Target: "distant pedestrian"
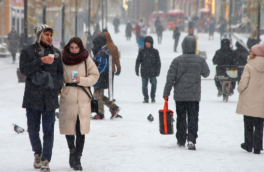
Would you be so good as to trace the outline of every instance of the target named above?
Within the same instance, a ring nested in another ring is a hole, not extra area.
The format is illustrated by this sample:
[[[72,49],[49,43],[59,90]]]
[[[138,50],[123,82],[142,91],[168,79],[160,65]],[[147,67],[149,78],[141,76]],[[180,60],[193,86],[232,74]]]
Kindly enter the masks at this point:
[[[176,103],[177,121],[176,128],[177,126],[177,134],[176,132],[177,144],[179,146],[185,146],[186,140],[186,128],[188,128],[188,135],[187,139],[188,143],[188,150],[194,150],[197,148],[195,146],[197,137],[198,127],[199,103],[201,100],[201,76],[205,77],[205,78],[209,76],[210,72],[209,68],[204,58],[199,56],[195,55],[196,47],[196,39],[192,36],[186,36],[182,43],[183,54],[175,58],[172,62],[168,71],[167,75],[167,79],[163,95],[164,99],[168,100],[172,87],[174,87],[174,99]],[[188,122],[186,125],[186,115]]]
[[[160,22],[156,28],[156,31],[158,39],[158,44],[161,44],[162,40],[162,36],[164,29],[164,28]]]
[[[181,34],[179,30],[179,27],[175,27],[174,31],[173,32],[174,46],[174,52],[177,52],[177,48],[179,40]]]
[[[93,61],[89,56],[89,52],[85,49],[83,43],[79,37],[72,37],[63,49],[63,53],[62,58],[64,73],[63,80],[65,84],[61,91],[60,101],[59,120],[60,134],[65,135],[68,145],[69,151],[69,161],[70,167],[76,170],[82,170],[81,159],[83,151],[85,139],[85,134],[88,134],[90,130],[91,102],[91,100],[81,87],[77,86],[82,86],[86,89],[89,94],[91,94],[90,90],[87,88],[92,86],[96,83],[99,78],[99,73],[97,67]],[[72,78],[72,71],[78,71],[76,78]]]
[[[20,56],[20,70],[23,75],[26,76],[26,81],[22,108],[26,108],[27,124],[28,132],[31,145],[34,152],[34,168],[39,169],[42,171],[50,171],[49,164],[51,160],[54,138],[55,109],[59,108],[58,96],[63,84],[63,68],[61,58],[60,51],[52,45],[53,29],[47,25],[43,24],[35,28],[35,33],[37,37],[36,43],[22,49]],[[39,135],[41,122],[42,123],[43,139],[43,145],[41,142]]]
[[[126,31],[125,29],[127,41],[128,39],[129,41],[132,35],[132,32],[133,28],[131,23],[129,21],[126,26]]]
[[[258,38],[258,31],[256,30],[254,30],[249,38],[248,37],[247,44],[248,48],[251,49],[251,47],[255,45],[260,43],[261,40]]]
[[[239,98],[236,113],[244,115],[244,143],[241,144],[241,148],[251,153],[254,148],[254,154],[259,154],[263,149],[263,128],[264,108],[263,103],[264,105],[264,95],[263,97],[264,88],[264,44],[259,44],[252,46],[250,56],[248,62],[245,67],[242,75],[241,80],[237,89],[239,93]]]
[[[113,24],[115,29],[115,33],[118,33],[119,31],[120,20],[118,16],[117,14],[113,21]]]
[[[19,36],[17,32],[16,32],[14,27],[12,27],[12,29],[10,33],[8,34],[9,50],[11,54],[13,59],[13,63],[15,63],[16,59],[16,54],[18,49],[19,43]]]
[[[209,40],[212,38],[213,41],[214,39],[215,25],[213,21],[211,21],[209,27]]]
[[[225,33],[226,29],[226,25],[224,21],[222,21],[219,28],[220,38],[221,41],[223,38],[223,34]]]
[[[139,76],[139,66],[140,68],[142,80],[142,90],[144,98],[143,104],[144,103],[149,103],[148,87],[148,83],[150,80],[151,86],[151,102],[155,104],[155,97],[157,84],[157,80],[156,77],[158,77],[160,73],[161,63],[160,59],[159,52],[158,50],[153,48],[153,39],[151,36],[147,36],[144,41],[144,48],[141,49],[136,60],[136,65],[135,67],[136,75]]]
[[[88,50],[89,54],[90,56],[92,52],[91,53],[92,41],[92,37],[90,31],[86,31],[82,37],[82,40],[84,47]]]
[[[98,102],[98,113],[94,116],[91,118],[98,120],[103,119],[105,118],[104,111],[104,105],[106,105],[109,109],[111,113],[111,115],[110,119],[112,120],[119,116],[118,114],[121,109],[121,108],[116,105],[112,99],[111,101],[109,97],[104,95],[104,91],[105,89],[109,89],[109,68],[112,66],[109,66],[109,59],[110,51],[108,50],[106,45],[107,41],[104,35],[103,34],[99,34],[93,41],[93,45],[94,45],[92,49],[94,56],[93,61],[94,59],[95,64],[96,64],[100,74],[100,77],[98,81],[94,86],[94,96],[95,98]]]
[[[143,20],[141,19],[139,23],[135,25],[135,28],[134,26],[133,31],[135,35],[136,39],[136,43],[138,44],[139,38],[140,37],[141,29],[143,25]]]

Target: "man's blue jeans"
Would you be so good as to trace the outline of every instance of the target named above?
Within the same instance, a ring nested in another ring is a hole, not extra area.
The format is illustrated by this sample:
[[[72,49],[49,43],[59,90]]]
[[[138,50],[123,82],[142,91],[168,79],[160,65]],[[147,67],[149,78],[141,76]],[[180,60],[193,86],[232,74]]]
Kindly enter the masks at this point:
[[[51,111],[40,111],[27,108],[26,110],[27,114],[27,120],[28,130],[30,141],[32,146],[32,150],[38,155],[42,154],[42,161],[48,160],[50,162],[52,154],[53,143],[54,139],[54,132],[55,114],[55,110]],[[41,121],[41,117],[42,117],[42,121],[43,139],[43,152],[42,150],[42,146],[41,141],[39,135]]]
[[[157,81],[156,77],[149,78],[143,77],[142,78],[142,90],[144,98],[144,100],[149,100],[148,89],[148,82],[150,79],[151,87],[151,99],[155,99],[156,88],[157,86]]]

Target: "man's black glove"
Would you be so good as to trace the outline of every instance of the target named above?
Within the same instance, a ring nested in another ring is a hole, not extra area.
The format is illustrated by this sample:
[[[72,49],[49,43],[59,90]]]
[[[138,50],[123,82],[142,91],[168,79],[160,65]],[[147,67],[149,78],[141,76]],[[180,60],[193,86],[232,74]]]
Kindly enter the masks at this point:
[[[119,76],[121,72],[121,70],[117,69],[116,73],[114,74],[118,76]]]
[[[139,72],[136,72],[136,75],[139,76]]]

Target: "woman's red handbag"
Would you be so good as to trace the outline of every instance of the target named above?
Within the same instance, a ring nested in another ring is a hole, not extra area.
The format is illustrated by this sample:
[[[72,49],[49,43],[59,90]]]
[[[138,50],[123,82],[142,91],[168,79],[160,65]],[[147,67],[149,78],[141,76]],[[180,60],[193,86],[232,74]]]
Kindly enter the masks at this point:
[[[163,110],[159,110],[159,122],[160,134],[172,134],[174,133],[173,124],[173,111],[169,110],[168,109],[168,102],[166,98],[165,100],[164,108]]]

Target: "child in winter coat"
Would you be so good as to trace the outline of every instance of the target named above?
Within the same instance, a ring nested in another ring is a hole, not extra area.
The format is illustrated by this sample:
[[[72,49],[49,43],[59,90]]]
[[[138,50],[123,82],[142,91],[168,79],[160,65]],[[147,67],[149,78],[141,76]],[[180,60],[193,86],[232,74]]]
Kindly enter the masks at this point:
[[[252,47],[250,55],[248,62],[245,67],[239,85],[237,89],[240,95],[239,96],[236,113],[244,115],[244,133],[245,141],[241,144],[241,148],[248,152],[252,152],[252,148],[254,148],[254,154],[260,154],[260,151],[263,150],[263,128],[264,108],[263,103],[264,105],[264,95],[263,97],[264,88],[264,44],[259,44]]]

